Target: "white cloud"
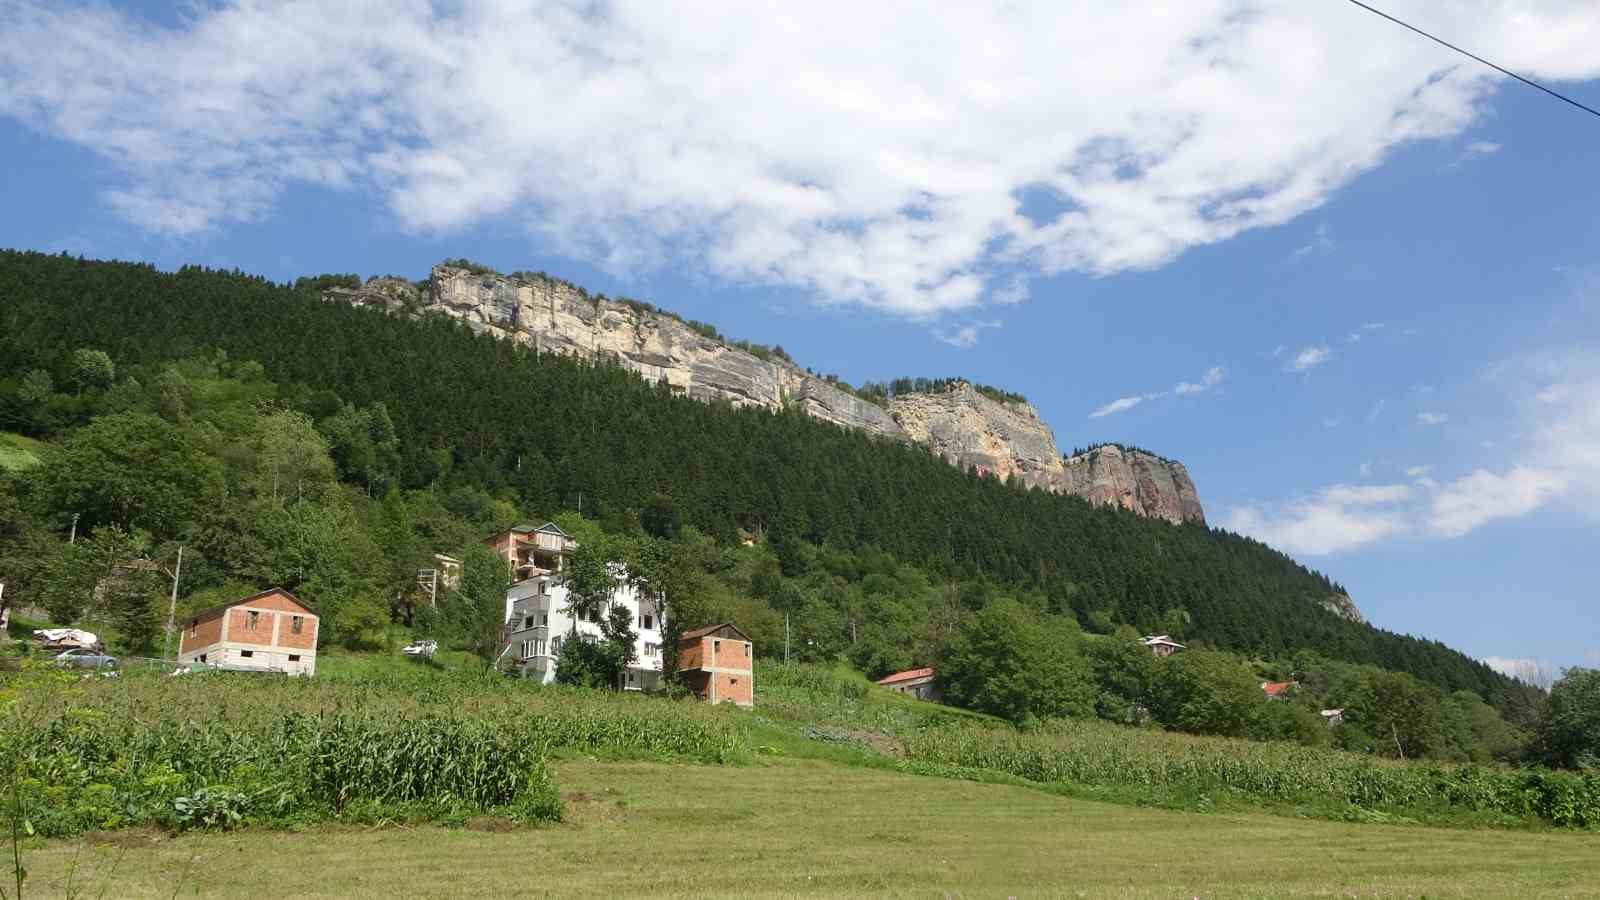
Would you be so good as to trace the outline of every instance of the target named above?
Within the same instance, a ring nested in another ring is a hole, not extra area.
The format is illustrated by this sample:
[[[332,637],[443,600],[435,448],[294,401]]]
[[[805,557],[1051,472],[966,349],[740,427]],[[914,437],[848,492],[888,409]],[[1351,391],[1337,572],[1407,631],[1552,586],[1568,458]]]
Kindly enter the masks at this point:
[[[1499,673],[1539,688],[1548,689],[1558,677],[1557,668],[1548,661],[1532,658],[1510,658],[1495,656],[1483,657],[1482,662]]]
[[[1152,399],[1154,395],[1136,395],[1119,398],[1099,407],[1090,413],[1089,418],[1098,418],[1124,411],[1133,408],[1148,399]]]
[[[1386,407],[1386,400],[1380,397],[1374,404],[1370,410],[1366,418],[1369,424],[1375,423]]]
[[[947,344],[963,349],[971,348],[977,344],[982,331],[989,329],[996,329],[1002,327],[1003,323],[998,320],[970,322],[949,330],[938,328],[933,329],[932,333],[936,339]]]
[[[1314,254],[1324,254],[1333,252],[1337,247],[1337,243],[1330,235],[1326,224],[1321,224],[1316,229],[1310,242],[1296,249],[1293,254],[1293,258],[1298,259]]]
[[[1313,496],[1272,508],[1253,505],[1233,508],[1223,522],[1228,529],[1253,536],[1292,554],[1318,556],[1353,550],[1406,531],[1408,525],[1402,512],[1390,508],[1393,504],[1410,497],[1410,488],[1404,485],[1370,486],[1333,485]]]
[[[1361,326],[1364,331],[1378,331],[1386,328],[1385,323],[1381,322],[1368,322]]]
[[[1321,420],[1322,427],[1330,429],[1338,427],[1343,421],[1343,416],[1334,416],[1332,417],[1326,417]]]
[[[1350,343],[1357,343],[1362,339],[1362,335],[1358,332],[1350,332],[1347,336],[1346,340]]]
[[[1152,12],[1141,5],[1031,2],[943,7],[932,17],[900,4],[820,2],[775,8],[731,3],[430,3],[419,0],[258,0],[187,5],[177,28],[160,27],[93,2],[1,0],[7,37],[0,45],[0,114],[89,149],[113,164],[104,202],[141,228],[188,236],[270,216],[285,191],[306,185],[379,196],[404,228],[444,233],[491,221],[524,227],[561,252],[616,270],[688,264],[726,281],[795,285],[827,303],[858,303],[916,318],[1017,298],[1011,277],[1072,271],[1099,275],[1161,266],[1187,249],[1295,219],[1405,143],[1454,136],[1480,117],[1501,76],[1347,5],[1280,0],[1198,0]],[[1429,25],[1502,64],[1535,77],[1578,79],[1600,75],[1600,9],[1570,0],[1427,6]],[[1024,215],[1022,197],[1037,194],[1059,201],[1048,216]]]
[[[1418,412],[1417,420],[1420,425],[1427,426],[1433,426],[1445,423],[1449,420],[1448,414],[1428,411]]]
[[[1427,465],[1418,465],[1404,469],[1405,473],[1408,477],[1419,478],[1427,475],[1431,470],[1431,466]]]
[[[1480,469],[1443,486],[1434,497],[1428,514],[1430,526],[1438,533],[1447,537],[1460,536],[1494,519],[1519,517],[1536,509],[1565,487],[1565,480],[1558,474],[1543,469],[1515,466],[1503,475]]]
[[[1212,367],[1205,372],[1199,383],[1183,381],[1177,384],[1174,389],[1174,393],[1182,395],[1183,394],[1199,393],[1207,391],[1220,384],[1223,379],[1223,371],[1221,367]]]
[[[1286,366],[1286,371],[1299,372],[1305,372],[1323,364],[1333,357],[1333,351],[1324,345],[1315,347],[1307,347],[1300,350]]]
[[[1370,477],[1374,471],[1374,463],[1369,461],[1361,463],[1358,469],[1359,475],[1362,477]]]
[[[1124,396],[1098,407],[1089,414],[1089,418],[1098,418],[1125,411],[1145,402],[1159,399],[1172,395],[1184,395],[1202,393],[1212,390],[1221,384],[1224,378],[1224,370],[1218,365],[1207,370],[1198,382],[1181,381],[1171,390]]]
[[[1492,155],[1499,152],[1502,148],[1500,143],[1481,140],[1474,140],[1467,144],[1453,164],[1459,166],[1480,158]]]

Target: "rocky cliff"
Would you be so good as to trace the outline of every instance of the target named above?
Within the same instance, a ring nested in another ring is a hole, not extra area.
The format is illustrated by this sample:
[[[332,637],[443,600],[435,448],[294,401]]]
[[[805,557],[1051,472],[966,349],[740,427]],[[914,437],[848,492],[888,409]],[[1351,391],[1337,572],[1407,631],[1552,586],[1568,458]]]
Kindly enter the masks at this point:
[[[883,408],[808,372],[780,356],[735,348],[709,331],[645,305],[596,297],[569,283],[541,275],[506,275],[453,265],[436,266],[424,288],[400,278],[375,278],[358,288],[330,288],[324,299],[412,314],[444,314],[460,320],[475,331],[522,343],[540,352],[609,360],[690,398],[777,409],[795,406],[815,418],[882,436],[924,443],[952,463],[1004,478],[1015,476],[1028,486],[1083,496],[1092,502],[1117,505],[1174,522],[1205,521],[1193,484],[1181,464],[1149,454],[1106,445],[1063,460],[1048,426],[1028,403],[998,399],[962,381],[938,392],[897,394]]]
[[[1113,504],[1149,516],[1159,517],[1172,522],[1205,522],[1204,514],[1193,483],[1182,463],[1166,459],[1141,450],[1127,449],[1114,444],[1105,444],[1065,458],[1062,491],[1084,497],[1095,504]]]
[[[1063,491],[1063,462],[1052,433],[1031,405],[1019,402],[1002,402],[985,395],[969,383],[959,383],[949,390],[936,393],[915,393],[896,395],[889,400],[889,413],[911,439],[927,445],[951,463],[1005,479],[1014,476],[1028,486]]]

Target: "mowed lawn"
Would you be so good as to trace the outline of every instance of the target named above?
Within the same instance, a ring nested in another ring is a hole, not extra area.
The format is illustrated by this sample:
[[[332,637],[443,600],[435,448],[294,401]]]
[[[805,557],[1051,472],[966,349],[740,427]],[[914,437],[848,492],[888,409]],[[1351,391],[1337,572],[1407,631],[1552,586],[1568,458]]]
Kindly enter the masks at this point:
[[[140,832],[96,836],[87,841],[55,842],[28,855],[30,896],[67,896],[69,870],[79,896],[138,897],[259,897],[710,896],[824,896],[1447,897],[1600,896],[1600,834],[1502,832],[1343,824],[1269,816],[1181,813],[1068,799],[1025,788],[955,781],[784,759],[741,768],[561,760],[556,766],[570,821],[548,828],[500,830],[490,821],[467,829],[322,827],[301,833],[253,831],[172,838]]]

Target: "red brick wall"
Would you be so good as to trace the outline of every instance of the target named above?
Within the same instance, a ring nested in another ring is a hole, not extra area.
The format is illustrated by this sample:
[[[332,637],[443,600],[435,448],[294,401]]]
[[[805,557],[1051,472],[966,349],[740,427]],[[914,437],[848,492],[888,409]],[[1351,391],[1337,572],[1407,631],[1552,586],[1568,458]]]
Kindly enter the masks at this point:
[[[302,632],[296,635],[291,628],[296,613],[281,614],[278,626],[278,646],[291,649],[314,649],[316,644],[319,619],[315,616],[299,614],[302,620]]]
[[[249,630],[249,621],[252,610],[235,607],[227,611],[229,618],[226,638],[231,642],[254,644],[262,646],[272,646],[273,619],[276,613],[269,611],[259,611],[255,631]]]
[[[292,599],[282,591],[275,590],[263,595],[250,599],[246,606],[258,609],[266,609],[290,612],[303,615],[309,612],[305,607]]]
[[[714,667],[751,671],[753,664],[753,651],[750,644],[742,641],[719,638],[706,638],[710,646],[708,650],[712,658],[708,665]]]
[[[207,616],[199,618],[197,622],[193,619],[182,622],[179,653],[187,652],[191,649],[207,646],[221,640],[222,618],[223,611],[217,611]],[[195,622],[195,636],[190,636],[190,622]]]
[[[751,705],[753,698],[753,679],[747,674],[736,675],[718,672],[713,674],[715,681],[715,698],[717,703],[732,702],[742,705]]]
[[[707,651],[706,641],[710,639],[702,639],[701,641],[689,643],[681,647],[678,663],[680,669],[690,669],[702,667]]]

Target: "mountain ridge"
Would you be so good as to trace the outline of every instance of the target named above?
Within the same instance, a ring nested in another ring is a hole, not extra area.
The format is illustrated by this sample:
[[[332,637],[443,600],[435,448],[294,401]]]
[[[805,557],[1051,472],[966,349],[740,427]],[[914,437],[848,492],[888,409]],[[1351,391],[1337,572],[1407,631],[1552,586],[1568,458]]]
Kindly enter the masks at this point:
[[[1194,484],[1183,464],[1145,451],[1125,453],[1119,444],[1101,444],[1072,457],[1062,455],[1051,428],[1024,398],[962,379],[945,379],[934,389],[866,397],[845,384],[802,368],[780,349],[726,340],[714,328],[640,302],[595,295],[574,284],[542,273],[502,274],[462,259],[434,265],[423,284],[383,275],[356,286],[324,286],[323,299],[413,314],[443,314],[464,322],[470,329],[548,352],[583,358],[608,360],[676,393],[696,399],[778,410],[794,407],[817,419],[878,436],[923,444],[955,466],[1053,492],[1081,496],[1093,503],[1116,506],[1177,524],[1206,521]]]

